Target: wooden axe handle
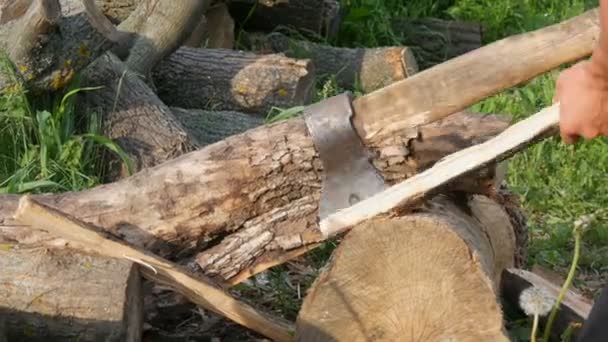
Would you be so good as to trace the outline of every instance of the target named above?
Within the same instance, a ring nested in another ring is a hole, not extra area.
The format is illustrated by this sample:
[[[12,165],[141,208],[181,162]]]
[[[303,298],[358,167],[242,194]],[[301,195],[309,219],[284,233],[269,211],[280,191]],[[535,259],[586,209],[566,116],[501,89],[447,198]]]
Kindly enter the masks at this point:
[[[350,207],[338,211],[322,220],[320,224],[320,231],[327,237],[336,235],[364,221],[379,215],[388,213],[395,209],[409,205],[458,177],[477,170],[493,162],[503,160],[544,138],[556,133],[559,123],[559,105],[555,104],[542,110],[534,115],[511,126],[497,136],[485,142],[459,151],[450,155],[439,161],[431,168],[387,189]]]
[[[433,122],[460,111],[487,97],[531,79],[536,76],[556,68],[565,63],[580,59],[591,54],[594,43],[600,32],[598,11],[595,9],[563,22],[531,32],[505,38],[425,70],[412,76],[354,100],[353,105],[354,112],[353,123],[358,133],[365,142],[377,141],[384,137],[390,137],[405,129]]]

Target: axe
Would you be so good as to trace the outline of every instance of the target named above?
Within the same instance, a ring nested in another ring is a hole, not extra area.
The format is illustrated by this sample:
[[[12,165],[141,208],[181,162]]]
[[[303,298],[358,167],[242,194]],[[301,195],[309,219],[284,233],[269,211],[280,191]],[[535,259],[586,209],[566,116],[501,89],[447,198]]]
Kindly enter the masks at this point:
[[[431,168],[389,188],[371,163],[366,144],[409,129],[415,134],[418,126],[440,120],[498,92],[526,81],[566,63],[588,56],[599,33],[599,16],[596,8],[567,21],[532,32],[509,37],[467,53],[361,97],[355,99],[347,92],[308,106],[303,113],[308,128],[323,165],[322,185],[319,209],[319,226],[323,237],[329,237],[338,234],[361,222],[412,203],[456,178],[477,170],[491,163],[503,160],[541,139],[556,133],[559,122],[559,104],[555,104],[512,126],[491,140],[459,151],[438,162]]]

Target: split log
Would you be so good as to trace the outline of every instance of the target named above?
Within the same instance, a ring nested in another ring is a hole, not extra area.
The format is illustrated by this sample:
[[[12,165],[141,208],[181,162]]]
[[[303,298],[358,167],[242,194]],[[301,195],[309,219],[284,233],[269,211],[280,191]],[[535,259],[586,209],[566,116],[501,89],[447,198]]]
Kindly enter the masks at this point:
[[[262,126],[213,144],[117,182],[80,192],[51,195],[35,195],[36,199],[105,229],[123,240],[173,260],[187,260],[200,254],[197,259],[204,273],[223,281],[262,271],[276,261],[295,257],[324,239],[319,234],[317,214],[322,167],[302,117]],[[441,122],[421,127],[418,132],[405,131],[370,148],[374,151],[374,162],[390,184],[422,171],[418,153],[441,158],[472,144],[489,139],[508,127],[509,121],[499,116],[458,113]],[[19,196],[3,195],[0,199],[0,235],[24,244],[45,241],[53,243],[49,236],[15,224],[12,220]],[[463,188],[467,191],[486,192],[493,175],[491,166],[485,175],[475,175]],[[433,163],[425,158],[423,163]]]
[[[402,42],[411,47],[422,70],[444,62],[450,59],[464,54],[481,47],[483,43],[483,29],[480,23],[456,21],[449,21],[433,18],[420,18],[418,19],[397,19],[392,22],[392,27],[395,34],[401,37]]]
[[[230,13],[237,22],[239,27],[249,31],[271,31],[280,26],[294,28],[304,33],[308,32],[317,35],[328,37],[334,37],[338,32],[342,17],[341,9],[339,1],[333,0],[284,0],[280,1],[268,0],[230,0],[229,5]]]
[[[177,120],[184,128],[187,132],[189,136],[196,140],[200,147],[218,142],[228,137],[239,134],[264,124],[264,120],[262,117],[249,115],[244,113],[225,111],[209,111],[172,107],[171,110]]]
[[[85,92],[81,108],[86,112],[93,112],[102,113],[103,134],[118,143],[129,155],[134,171],[140,170],[160,164],[192,150],[198,146],[198,142],[187,134],[185,130],[178,122],[169,108],[161,101],[157,97],[153,90],[139,77],[126,68],[124,64],[109,52],[89,66],[83,74],[82,85],[92,87],[103,86],[103,88]],[[122,163],[117,166],[113,166],[117,161],[108,163],[108,179],[115,180],[128,174]]]
[[[129,261],[105,258],[67,250],[34,248],[23,249],[0,250],[0,320],[6,320],[5,334],[9,341],[69,341],[73,340],[92,341],[141,341],[143,306],[141,282],[138,267]]]
[[[277,341],[290,341],[293,329],[288,322],[267,315],[242,302],[236,300],[209,281],[195,279],[176,265],[156,256],[138,250],[124,243],[105,238],[100,229],[68,216],[61,212],[41,204],[32,199],[28,196],[24,196],[20,201],[15,216],[16,221],[34,228],[44,230],[55,236],[67,239],[71,247],[80,250],[91,251],[99,255],[113,258],[134,260],[144,266],[140,271],[147,279],[170,287],[193,302],[205,308]]]
[[[202,47],[206,48],[229,49],[233,49],[235,42],[234,34],[235,24],[233,19],[230,15],[228,8],[225,3],[220,3],[210,7],[204,16],[189,38],[184,44],[186,46],[198,48]]]
[[[404,217],[375,219],[355,227],[348,233],[334,252],[329,262],[306,295],[297,320],[297,341],[357,341],[361,340],[412,341],[508,341],[503,329],[503,315],[497,296],[502,270],[513,265],[515,246],[514,229],[507,214],[499,204],[482,195],[466,199],[452,199],[446,196],[438,196],[419,212]]]
[[[307,60],[299,60],[288,58],[280,54],[266,55],[258,55],[254,53],[222,49],[196,49],[183,47],[161,62],[154,72],[154,82],[158,87],[158,95],[167,105],[185,108],[213,108],[217,110],[239,111],[249,113],[267,114],[273,107],[286,108],[309,104],[312,100],[314,88],[314,70],[311,62]]]
[[[523,313],[519,306],[519,299],[522,292],[531,286],[543,288],[549,292],[553,298],[557,298],[561,290],[561,284],[554,283],[534,273],[521,269],[506,269],[503,274],[501,286],[501,294],[505,301],[512,307]],[[569,289],[560,305],[560,308],[556,316],[551,334],[551,338],[557,341],[571,324],[579,323],[580,324],[584,323],[591,311],[592,301]],[[572,337],[576,342],[581,329],[574,329]],[[546,324],[547,316],[541,318],[541,325]]]
[[[359,89],[366,93],[376,90],[413,75],[418,71],[418,66],[411,49],[407,47],[355,48],[342,48],[292,39],[280,33],[276,32],[258,37],[249,34],[254,50],[263,53],[283,53],[292,58],[304,58],[313,60],[316,74],[320,76],[335,76],[338,86],[350,90]]]
[[[62,88],[70,82],[77,73],[114,44],[98,32],[91,20],[91,16],[79,0],[33,0],[29,1],[13,1],[4,4],[11,5],[2,9],[2,24],[0,28],[0,45],[6,52],[12,64],[16,67],[14,71],[0,70],[0,90],[18,82],[24,82],[26,87],[35,92],[44,92],[57,90]],[[16,78],[10,75],[16,73]]]

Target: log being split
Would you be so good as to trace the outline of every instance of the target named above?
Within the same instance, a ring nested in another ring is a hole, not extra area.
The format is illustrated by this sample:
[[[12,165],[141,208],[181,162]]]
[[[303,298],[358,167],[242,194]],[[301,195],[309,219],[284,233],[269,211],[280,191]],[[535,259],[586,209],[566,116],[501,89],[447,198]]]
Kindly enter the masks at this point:
[[[339,211],[322,220],[319,225],[323,235],[327,237],[342,233],[351,227],[376,216],[389,213],[396,209],[410,205],[449,182],[491,163],[503,160],[534,143],[555,133],[559,123],[559,104],[555,104],[524,120],[508,128],[497,136],[485,142],[454,153],[442,159],[431,168],[352,206]]]
[[[304,252],[323,239],[318,232],[317,212],[322,168],[303,119],[299,117],[273,124],[265,125],[194,151],[114,183],[75,193],[33,196],[37,200],[105,229],[125,241],[172,260],[184,260],[197,256],[204,273],[225,281],[256,273]],[[370,147],[374,153],[373,161],[389,183],[398,182],[419,172],[440,158],[463,148],[489,139],[508,127],[509,121],[499,116],[484,116],[460,112],[438,123],[421,127],[413,131],[403,130],[399,134]],[[49,236],[16,224],[11,220],[20,196],[2,195],[0,199],[0,235],[25,244],[50,240]],[[463,188],[470,192],[484,192],[494,177],[491,166],[486,174],[473,175]]]
[[[293,328],[287,322],[260,312],[248,305],[238,301],[208,281],[198,280],[182,270],[178,266],[151,254],[140,251],[124,243],[106,239],[97,227],[91,226],[84,223],[34,201],[28,196],[23,196],[15,215],[16,221],[46,231],[51,234],[68,240],[72,248],[89,251],[106,257],[131,260],[141,264],[140,271],[146,278],[172,288],[193,302],[203,307],[277,341],[291,341]]]
[[[22,247],[21,249],[0,250],[0,282],[2,286],[0,300],[0,321],[6,320],[5,329],[0,328],[0,333],[5,334],[9,341],[75,340],[90,341],[100,340],[107,341],[123,341],[136,342],[141,340],[143,317],[142,289],[139,272],[136,265],[130,261],[107,258],[66,250]]]
[[[276,32],[266,35],[257,35],[252,34],[248,36],[254,49],[262,53],[285,53],[288,57],[312,59],[316,74],[320,76],[335,76],[338,86],[352,90],[357,88],[367,93],[384,87],[413,75],[418,71],[418,66],[411,49],[406,47],[358,48],[342,48],[292,39],[280,33]]]
[[[277,54],[259,56],[253,53],[222,49],[196,49],[183,47],[161,62],[155,70],[154,81],[158,88],[158,95],[167,105],[185,108],[213,108],[217,110],[232,110],[266,115],[272,107],[286,108],[309,104],[312,100],[314,88],[314,69],[310,60],[297,60]]]
[[[284,0],[280,1],[268,0],[231,0],[229,3],[230,12],[240,26],[249,31],[271,31],[280,26],[284,26],[297,29],[303,32],[310,32],[314,34],[328,37],[332,37],[336,35],[339,29],[342,14],[339,1],[333,0]]]
[[[497,298],[502,270],[513,265],[516,240],[509,216],[500,204],[484,196],[453,198],[440,195],[427,203],[424,208],[415,213],[403,217],[374,219],[353,228],[334,251],[330,260],[307,294],[297,320],[297,341],[357,341],[372,340],[395,341],[509,341],[504,333],[502,309]]]

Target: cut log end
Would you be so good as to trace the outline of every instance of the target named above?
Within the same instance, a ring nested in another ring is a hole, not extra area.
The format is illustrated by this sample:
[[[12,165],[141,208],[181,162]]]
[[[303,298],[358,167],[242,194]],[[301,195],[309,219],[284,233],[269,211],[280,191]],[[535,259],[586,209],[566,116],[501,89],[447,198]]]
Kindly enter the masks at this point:
[[[1,331],[9,341],[24,341],[24,333],[31,340],[75,340],[140,341],[143,321],[143,305],[141,281],[137,266],[128,261],[100,257],[69,250],[51,250],[36,248],[4,251],[0,250],[0,282],[2,286],[0,321],[6,320],[6,329]]]
[[[329,265],[318,278],[305,299],[297,321],[298,341],[323,341],[386,340],[439,341],[443,339],[463,341],[507,341],[503,328],[503,314],[497,298],[496,286],[501,270],[512,265],[514,240],[503,237],[513,233],[508,219],[504,217],[498,226],[488,226],[491,222],[478,218],[475,213],[460,209],[453,200],[441,199],[428,212],[414,214],[400,218],[371,220],[352,229],[334,252]],[[482,202],[499,210],[498,205],[487,199]],[[502,232],[493,236],[484,235],[491,229]],[[472,199],[478,206],[478,200]]]

